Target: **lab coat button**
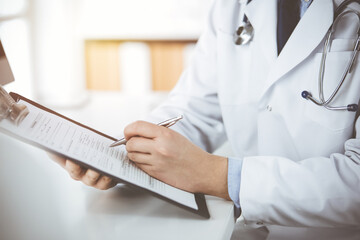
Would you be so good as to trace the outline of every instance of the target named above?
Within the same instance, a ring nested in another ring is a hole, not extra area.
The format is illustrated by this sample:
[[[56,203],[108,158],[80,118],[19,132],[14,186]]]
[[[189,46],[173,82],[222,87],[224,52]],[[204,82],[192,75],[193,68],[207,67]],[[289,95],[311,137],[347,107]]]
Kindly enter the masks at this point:
[[[262,222],[258,222],[255,224],[259,225],[263,225],[264,223]]]
[[[271,105],[267,105],[266,109],[270,112],[272,111],[272,109]]]

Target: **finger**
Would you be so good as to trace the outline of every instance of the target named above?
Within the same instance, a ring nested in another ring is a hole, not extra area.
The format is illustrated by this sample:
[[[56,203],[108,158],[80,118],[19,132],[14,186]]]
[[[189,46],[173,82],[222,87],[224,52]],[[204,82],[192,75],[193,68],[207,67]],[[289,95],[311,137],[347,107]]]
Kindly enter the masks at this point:
[[[88,169],[82,178],[82,182],[87,185],[90,186],[92,186],[96,185],[97,182],[101,175],[97,172],[91,169]]]
[[[65,168],[69,173],[69,174],[72,178],[76,180],[80,180],[84,174],[86,170],[79,165],[69,160],[66,160],[65,167]]]
[[[148,122],[142,121],[137,121],[135,122],[130,124],[125,128],[124,133],[126,139],[128,140],[133,137],[138,136],[144,137],[147,138],[154,138],[158,136],[160,131],[162,127],[159,126]]]
[[[151,154],[135,152],[129,152],[128,154],[128,158],[135,163],[138,164],[153,165],[154,161],[152,156]]]
[[[147,138],[139,137],[133,137],[127,142],[126,147],[127,152],[132,152],[147,153],[151,153],[151,152],[153,148],[153,140]]]
[[[65,168],[66,160],[65,158],[59,156],[49,152],[47,153],[48,155],[51,159],[62,167]]]
[[[113,187],[117,185],[116,181],[112,180],[113,179],[107,176],[101,176],[101,177],[97,182],[95,186],[98,189],[102,190],[106,190]]]

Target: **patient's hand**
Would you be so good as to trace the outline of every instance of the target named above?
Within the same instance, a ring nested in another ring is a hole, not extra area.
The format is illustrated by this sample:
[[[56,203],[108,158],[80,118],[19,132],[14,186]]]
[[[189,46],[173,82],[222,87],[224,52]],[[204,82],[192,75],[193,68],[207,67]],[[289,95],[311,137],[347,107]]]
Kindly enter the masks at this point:
[[[84,168],[70,160],[49,153],[49,155],[53,160],[64,168],[74,180],[81,181],[85,184],[101,190],[105,190],[113,187],[117,184],[114,180],[107,176],[102,175],[99,173],[93,170]]]

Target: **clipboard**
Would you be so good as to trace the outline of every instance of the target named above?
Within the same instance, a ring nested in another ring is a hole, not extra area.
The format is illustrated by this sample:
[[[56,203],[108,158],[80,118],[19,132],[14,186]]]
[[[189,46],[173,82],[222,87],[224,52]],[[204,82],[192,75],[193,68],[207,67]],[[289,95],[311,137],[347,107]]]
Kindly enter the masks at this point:
[[[156,191],[152,191],[151,189],[143,187],[133,182],[126,179],[120,177],[114,174],[109,171],[105,171],[83,161],[68,155],[63,152],[55,150],[45,145],[15,133],[15,132],[10,130],[3,127],[0,121],[0,131],[21,141],[39,148],[58,155],[71,160],[82,166],[86,168],[92,169],[97,171],[104,175],[108,176],[114,179],[120,183],[124,183],[133,187],[145,190],[154,196],[172,204],[179,207],[196,214],[206,219],[211,218],[209,213],[204,195],[199,193],[191,193],[178,189],[166,184],[161,182],[161,184],[165,184],[166,188],[175,189],[184,195],[193,197],[195,199],[190,199],[196,203],[196,208],[192,207],[182,203],[176,199],[172,197],[168,197]],[[16,102],[20,101],[24,103],[29,104],[29,106],[34,107],[68,122],[74,124],[78,127],[85,130],[107,139],[112,141],[110,142],[116,141],[116,139],[89,127],[64,116],[35,102],[28,99],[18,94],[11,92],[10,95]],[[140,170],[142,173],[147,175],[151,180],[151,177],[145,173]],[[160,181],[154,178],[154,181],[160,182]]]

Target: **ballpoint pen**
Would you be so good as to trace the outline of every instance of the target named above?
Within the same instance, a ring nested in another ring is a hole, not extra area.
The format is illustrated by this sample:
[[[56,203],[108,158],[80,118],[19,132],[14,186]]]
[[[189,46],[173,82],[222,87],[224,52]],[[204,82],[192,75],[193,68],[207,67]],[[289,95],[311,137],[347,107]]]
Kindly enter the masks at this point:
[[[167,127],[168,128],[172,126],[177,123],[177,122],[183,118],[183,117],[181,114],[180,116],[169,119],[164,121],[157,124],[159,126]],[[110,147],[113,147],[121,145],[126,144],[127,140],[125,138],[121,138],[110,145]]]

